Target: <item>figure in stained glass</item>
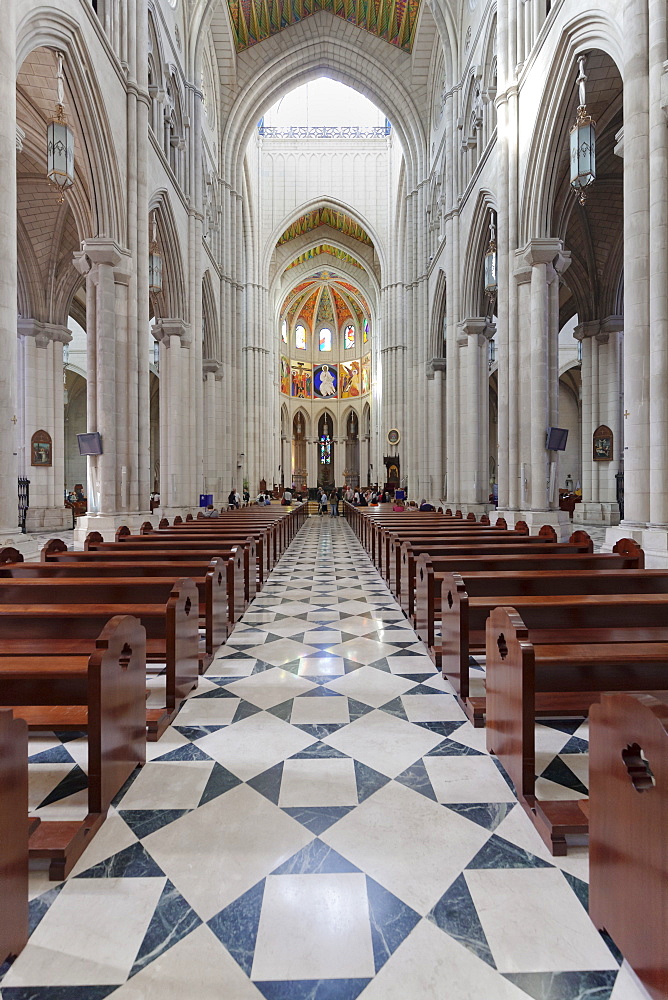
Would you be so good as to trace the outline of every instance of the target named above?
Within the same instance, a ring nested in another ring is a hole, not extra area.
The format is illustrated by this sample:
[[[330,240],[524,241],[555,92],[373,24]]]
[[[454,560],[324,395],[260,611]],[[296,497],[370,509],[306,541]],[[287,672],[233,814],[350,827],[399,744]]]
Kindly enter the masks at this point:
[[[349,349],[354,348],[355,344],[355,329],[352,324],[348,324],[345,328],[344,333],[344,349]]]
[[[297,349],[305,350],[307,345],[306,344],[306,328],[300,324],[295,329],[295,345]]]
[[[319,333],[319,351],[332,351],[332,333],[331,329],[327,327],[323,327]]]

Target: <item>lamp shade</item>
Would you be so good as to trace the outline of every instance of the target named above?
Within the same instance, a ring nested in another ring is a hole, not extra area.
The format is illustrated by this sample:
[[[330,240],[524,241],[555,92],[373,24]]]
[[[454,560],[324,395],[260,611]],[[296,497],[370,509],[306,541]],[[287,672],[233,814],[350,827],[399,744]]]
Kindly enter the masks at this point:
[[[490,243],[484,258],[484,273],[485,295],[496,295],[498,285],[497,272],[497,252],[496,243],[493,239]]]
[[[58,186],[61,192],[72,185],[74,181],[74,134],[68,125],[64,116],[62,106],[58,105],[56,116],[52,119],[47,128],[47,176],[50,181]]]
[[[162,256],[155,247],[152,247],[149,254],[149,293],[157,294],[162,291],[162,281],[163,263]]]
[[[595,123],[587,113],[585,106],[579,106],[576,121],[570,129],[570,154],[571,164],[570,183],[578,196],[581,204],[585,204],[586,190],[594,181],[596,177],[595,152]]]

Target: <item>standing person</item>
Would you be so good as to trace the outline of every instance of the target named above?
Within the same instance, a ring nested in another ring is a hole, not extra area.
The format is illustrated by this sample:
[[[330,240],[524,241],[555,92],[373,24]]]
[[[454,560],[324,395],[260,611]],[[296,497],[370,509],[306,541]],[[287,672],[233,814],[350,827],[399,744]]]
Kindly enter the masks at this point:
[[[228,496],[228,508],[234,508],[238,507],[237,500],[236,501],[237,494],[233,486]]]
[[[334,517],[338,516],[338,500],[339,500],[337,492],[335,488],[330,494],[329,498],[331,507],[331,516]]]
[[[240,510],[241,504],[241,497],[238,491],[235,491],[235,507]]]
[[[292,497],[293,495],[292,490],[289,488],[284,491],[283,498],[283,505],[291,505],[292,501]]]
[[[326,492],[323,487],[320,492],[319,501],[319,510],[321,516],[327,513],[328,500]]]

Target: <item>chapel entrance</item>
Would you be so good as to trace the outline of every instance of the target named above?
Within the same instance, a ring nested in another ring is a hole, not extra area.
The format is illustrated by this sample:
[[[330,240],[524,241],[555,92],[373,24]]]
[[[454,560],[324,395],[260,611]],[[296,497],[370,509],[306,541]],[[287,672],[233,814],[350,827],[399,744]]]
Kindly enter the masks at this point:
[[[318,424],[318,485],[328,490],[335,486],[333,456],[334,451],[333,432],[333,419],[329,413],[325,412],[320,418]]]
[[[360,487],[360,456],[359,423],[357,413],[351,409],[346,422],[345,459],[344,479],[346,486],[356,489]]]

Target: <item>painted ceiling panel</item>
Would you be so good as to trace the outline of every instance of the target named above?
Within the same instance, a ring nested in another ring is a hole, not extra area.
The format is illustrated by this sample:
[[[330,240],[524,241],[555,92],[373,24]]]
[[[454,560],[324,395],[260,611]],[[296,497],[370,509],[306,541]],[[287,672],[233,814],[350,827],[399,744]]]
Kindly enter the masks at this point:
[[[368,31],[409,53],[412,49],[421,0],[228,0],[231,19],[237,51],[241,51],[320,11],[327,11]]]
[[[370,246],[373,246],[373,242],[365,230],[346,214],[325,206],[316,209],[302,216],[286,229],[277,242],[278,247],[321,226],[327,226]]]
[[[284,269],[287,270],[322,254],[329,254],[334,257],[360,268],[364,269],[362,264],[353,256],[335,247],[328,244],[321,244],[306,251],[298,256]]]

